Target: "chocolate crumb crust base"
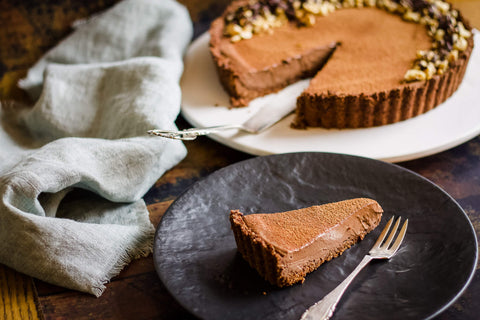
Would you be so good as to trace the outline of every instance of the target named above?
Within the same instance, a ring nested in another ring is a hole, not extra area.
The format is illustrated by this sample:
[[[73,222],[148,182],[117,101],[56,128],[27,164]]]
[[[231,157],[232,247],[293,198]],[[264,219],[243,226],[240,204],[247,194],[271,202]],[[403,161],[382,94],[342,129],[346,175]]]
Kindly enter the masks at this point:
[[[377,92],[370,95],[357,95],[315,94],[304,92],[297,98],[297,106],[294,119],[291,125],[292,128],[303,129],[310,127],[337,128],[337,129],[371,127],[395,123],[412,118],[431,110],[446,100],[457,90],[463,79],[473,47],[473,37],[469,37],[468,42],[468,48],[460,54],[458,59],[450,65],[448,70],[443,75],[435,75],[430,79],[424,81],[400,84],[398,88],[387,91]],[[464,19],[461,20],[468,26]]]

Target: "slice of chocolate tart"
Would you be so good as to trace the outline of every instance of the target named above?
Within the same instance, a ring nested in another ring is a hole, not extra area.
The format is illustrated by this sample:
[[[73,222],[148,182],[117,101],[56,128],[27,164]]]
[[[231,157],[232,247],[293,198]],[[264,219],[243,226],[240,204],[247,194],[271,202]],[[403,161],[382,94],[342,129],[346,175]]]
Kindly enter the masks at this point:
[[[231,225],[239,251],[245,260],[263,277],[271,283],[280,287],[287,286],[304,281],[306,275],[316,269],[323,263],[339,255],[363,238],[379,224],[383,211],[380,205],[374,200],[366,198],[358,198],[348,200],[284,212],[265,214],[261,213],[245,215],[237,210],[232,210],[230,214]]]

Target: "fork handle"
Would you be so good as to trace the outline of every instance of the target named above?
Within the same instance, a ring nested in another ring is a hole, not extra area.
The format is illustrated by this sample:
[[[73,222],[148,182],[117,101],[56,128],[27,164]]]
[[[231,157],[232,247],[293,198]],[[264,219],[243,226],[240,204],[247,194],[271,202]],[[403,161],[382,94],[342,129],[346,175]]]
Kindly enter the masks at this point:
[[[166,138],[174,139],[179,140],[193,140],[202,135],[207,135],[225,130],[234,129],[240,129],[244,128],[240,125],[221,125],[223,126],[218,126],[202,128],[192,128],[178,131],[176,130],[162,130],[158,129],[150,130],[146,133],[153,135],[160,136]]]
[[[359,264],[350,274],[347,278],[321,300],[316,303],[306,310],[302,316],[300,320],[326,320],[331,318],[338,303],[349,285],[359,272],[373,259],[370,255],[366,255]]]

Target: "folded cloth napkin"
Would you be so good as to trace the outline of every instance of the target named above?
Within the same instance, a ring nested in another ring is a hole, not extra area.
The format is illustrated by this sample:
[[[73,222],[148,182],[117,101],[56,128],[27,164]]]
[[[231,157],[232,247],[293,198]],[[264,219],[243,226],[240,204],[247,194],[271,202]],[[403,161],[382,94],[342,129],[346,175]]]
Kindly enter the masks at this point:
[[[105,288],[105,284],[133,259],[149,254],[152,249],[154,230],[142,197],[161,175],[185,157],[186,150],[182,142],[146,136],[146,130],[154,128],[175,128],[174,122],[179,112],[181,94],[178,82],[183,69],[182,56],[192,36],[192,26],[188,12],[183,6],[172,0],[124,0],[110,9],[79,24],[71,35],[38,61],[19,84],[37,103],[30,109],[9,108],[4,102],[0,112],[0,263],[47,282],[100,296]]]

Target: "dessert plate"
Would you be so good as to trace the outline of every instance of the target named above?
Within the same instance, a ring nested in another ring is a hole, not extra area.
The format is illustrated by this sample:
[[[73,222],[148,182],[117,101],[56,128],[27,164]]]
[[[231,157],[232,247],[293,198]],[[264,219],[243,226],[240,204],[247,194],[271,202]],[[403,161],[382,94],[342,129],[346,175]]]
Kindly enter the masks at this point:
[[[198,317],[206,319],[298,319],[307,308],[333,289],[353,270],[369,250],[390,217],[394,215],[410,219],[408,230],[399,252],[391,260],[372,263],[359,274],[339,304],[333,319],[421,319],[432,318],[448,307],[463,292],[473,276],[477,260],[477,242],[474,230],[464,211],[448,194],[426,179],[397,165],[357,156],[313,152],[283,154],[258,157],[234,164],[217,171],[195,184],[172,203],[158,227],[154,245],[154,264],[159,275],[168,290],[185,308]],[[229,210],[238,209],[247,214],[258,212],[270,213],[348,199],[358,197],[369,197],[378,201],[385,211],[380,226],[339,257],[324,264],[307,276],[304,283],[280,289],[268,284],[238,254],[229,221]]]
[[[480,109],[476,103],[480,98],[480,49],[477,45],[473,50],[463,82],[455,94],[440,106],[420,116],[394,124],[379,127],[360,129],[333,129],[311,128],[304,130],[297,130],[289,128],[294,115],[291,115],[268,130],[256,135],[242,133],[235,130],[210,135],[212,139],[238,150],[257,155],[264,155],[291,152],[312,151],[343,153],[373,158],[391,162],[405,161],[426,156],[446,150],[471,139],[480,133]],[[296,98],[308,84],[308,80],[296,84],[278,93],[255,99],[247,108],[229,109],[228,96],[219,82],[215,67],[208,49],[209,34],[205,33],[195,40],[188,49],[185,59],[185,70],[181,81],[182,95],[182,116],[195,127],[205,127],[228,124],[242,123],[260,108],[289,99],[294,103]],[[480,33],[475,31],[475,42],[480,44]]]

